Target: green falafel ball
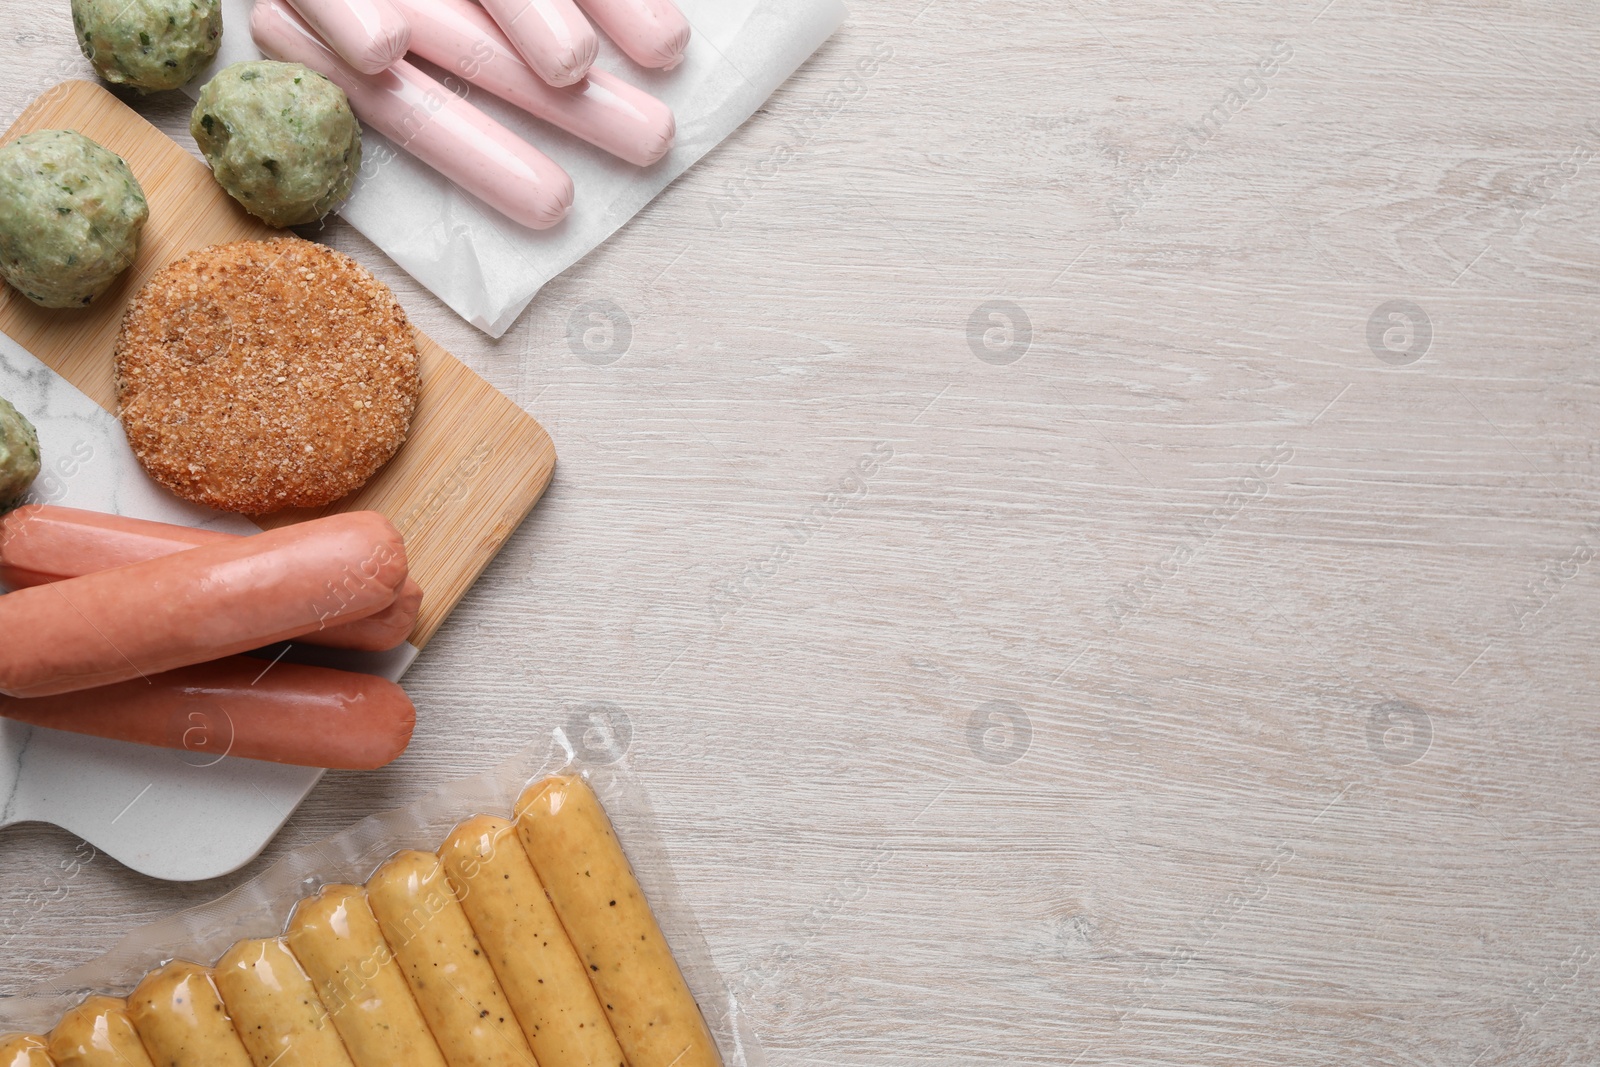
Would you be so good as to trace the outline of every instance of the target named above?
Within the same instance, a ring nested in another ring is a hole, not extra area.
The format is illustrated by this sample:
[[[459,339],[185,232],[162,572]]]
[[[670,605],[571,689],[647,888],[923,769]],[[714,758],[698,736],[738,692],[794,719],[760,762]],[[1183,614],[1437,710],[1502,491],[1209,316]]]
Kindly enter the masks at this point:
[[[0,398],[0,512],[7,510],[19,502],[40,472],[40,455],[38,438],[34,427],[5,398]]]
[[[106,81],[147,92],[177,88],[189,82],[218,51],[222,32],[221,0],[71,0],[73,23],[82,52]]]
[[[250,213],[276,227],[299,225],[320,219],[348,196],[361,161],[361,130],[342,88],[303,65],[271,61],[233,63],[204,86],[191,116],[190,130],[220,185]]]
[[[142,189],[123,159],[73,130],[43,130],[23,135],[0,149],[0,276],[38,305],[55,308],[84,306],[105,291],[134,260],[149,209]]]

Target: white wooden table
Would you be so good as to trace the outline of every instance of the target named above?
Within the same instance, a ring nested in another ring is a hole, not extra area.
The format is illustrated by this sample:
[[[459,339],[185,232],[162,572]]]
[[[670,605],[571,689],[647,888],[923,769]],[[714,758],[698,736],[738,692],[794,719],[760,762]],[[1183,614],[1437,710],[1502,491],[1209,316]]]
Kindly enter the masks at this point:
[[[1600,708],[1596,708],[1600,551],[1600,107],[1593,68],[1600,18],[1591,4],[1358,0],[1220,3],[895,0],[858,7],[848,25],[749,124],[588,260],[555,282],[499,343],[464,325],[344,226],[328,232],[394,286],[414,320],[548,425],[562,457],[552,490],[407,679],[423,717],[411,752],[381,774],[330,774],[259,862],[218,884],[148,882],[106,860],[73,867],[73,838],[24,827],[3,834],[0,922],[6,990],[101,952],[128,926],[218,894],[279,854],[488,764],[528,735],[600,703],[622,711],[684,888],[777,1064],[1593,1064],[1600,1061]],[[66,5],[6,2],[0,97],[8,108],[79,70]],[[180,136],[187,102],[172,93],[139,107]]]

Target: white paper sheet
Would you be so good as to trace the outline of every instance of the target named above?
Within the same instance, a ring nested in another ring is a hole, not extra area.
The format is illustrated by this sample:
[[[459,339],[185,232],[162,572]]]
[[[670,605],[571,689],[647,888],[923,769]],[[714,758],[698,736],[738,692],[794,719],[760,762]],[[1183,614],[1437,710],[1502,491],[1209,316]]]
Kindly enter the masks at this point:
[[[661,98],[673,109],[677,124],[676,146],[666,158],[644,170],[622,162],[453,77],[447,85],[556,160],[574,179],[576,197],[573,215],[549,231],[525,230],[461,191],[370,129],[363,128],[364,163],[355,191],[339,213],[405,270],[476,327],[495,337],[502,336],[544,284],[595,248],[707,152],[741,125],[835,30],[846,15],[842,0],[677,0],[695,31],[684,62],[672,72],[650,71],[633,64],[602,36],[598,65]],[[224,36],[218,58],[187,90],[192,95],[223,65],[262,57],[248,35],[250,0],[223,0]],[[418,66],[443,81],[442,72],[414,58]]]

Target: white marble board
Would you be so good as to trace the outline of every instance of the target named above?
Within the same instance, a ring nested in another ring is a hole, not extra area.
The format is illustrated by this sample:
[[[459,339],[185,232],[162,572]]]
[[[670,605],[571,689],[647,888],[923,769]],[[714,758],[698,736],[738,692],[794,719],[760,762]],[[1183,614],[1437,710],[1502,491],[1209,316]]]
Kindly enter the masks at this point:
[[[227,874],[255,858],[321,776],[322,770],[229,757],[222,742],[207,751],[170,750],[105,740],[0,719],[0,826],[33,821],[50,822],[80,836],[102,851],[141,873],[167,880],[199,880]],[[11,401],[39,430],[44,468],[28,500],[247,534],[259,531],[248,520],[187,504],[153,483],[134,458],[117,419],[7,336],[0,334],[0,395]],[[387,654],[336,653],[336,666],[364,670],[398,681],[418,652],[411,644]]]

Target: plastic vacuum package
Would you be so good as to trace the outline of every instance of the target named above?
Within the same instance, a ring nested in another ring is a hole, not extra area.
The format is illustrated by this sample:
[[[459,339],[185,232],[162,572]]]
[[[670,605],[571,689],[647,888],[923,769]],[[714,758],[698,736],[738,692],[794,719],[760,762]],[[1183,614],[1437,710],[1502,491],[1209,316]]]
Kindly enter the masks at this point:
[[[364,819],[343,832],[284,856],[255,878],[211,902],[135,929],[105,955],[0,1001],[0,1034],[48,1035],[71,1012],[56,1041],[77,1048],[82,1042],[144,1041],[156,1063],[179,1045],[209,1062],[386,1062],[381,1042],[395,1041],[400,1063],[481,1062],[472,1041],[500,1048],[489,1060],[530,1064],[540,1041],[548,1041],[557,1013],[581,1018],[582,1001],[592,1002],[591,1051],[558,1058],[599,1063],[606,1047],[635,1064],[652,1061],[761,1067],[766,1060],[728,982],[716,971],[691,909],[677,888],[644,791],[623,763],[605,763],[559,727],[493,770],[443,787],[406,807]],[[414,1031],[400,1046],[403,1028],[363,1021],[382,1005],[404,1007]],[[299,1020],[291,1007],[317,1000],[286,994],[283,976],[316,989],[323,1005]],[[553,1000],[540,975],[569,974]],[[683,994],[684,982],[704,1019],[702,1028]],[[564,930],[568,938],[550,950],[549,930]],[[663,1044],[662,1029],[691,1036]],[[515,955],[508,949],[536,942],[544,947]],[[358,1052],[364,1025],[373,1043]],[[187,1010],[210,1002],[219,1014]],[[0,1053],[12,1054],[12,1043],[0,1038]],[[519,883],[545,892],[512,892]]]

